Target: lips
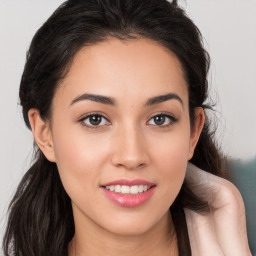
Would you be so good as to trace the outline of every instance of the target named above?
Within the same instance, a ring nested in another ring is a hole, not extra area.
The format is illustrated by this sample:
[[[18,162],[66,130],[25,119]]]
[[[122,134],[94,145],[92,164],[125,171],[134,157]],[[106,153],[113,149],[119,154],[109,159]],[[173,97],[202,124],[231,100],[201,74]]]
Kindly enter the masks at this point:
[[[143,180],[139,179],[133,180],[120,179],[122,180],[117,180],[101,185],[101,188],[105,196],[112,201],[117,204],[124,207],[136,207],[141,205],[147,202],[152,196],[155,190],[156,185],[153,183]]]

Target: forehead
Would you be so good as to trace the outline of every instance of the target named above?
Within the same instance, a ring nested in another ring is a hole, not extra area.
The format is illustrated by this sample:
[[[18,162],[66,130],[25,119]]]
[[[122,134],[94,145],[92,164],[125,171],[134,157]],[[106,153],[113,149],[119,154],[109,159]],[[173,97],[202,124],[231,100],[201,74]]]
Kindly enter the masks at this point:
[[[60,89],[66,91],[68,95],[76,96],[82,93],[90,93],[109,95],[124,93],[128,96],[139,94],[146,97],[150,97],[174,91],[187,99],[187,85],[181,64],[177,57],[167,48],[150,39],[141,38],[137,39],[121,40],[114,38],[109,39],[91,46],[87,46],[78,51],[74,58],[69,71],[62,83]]]

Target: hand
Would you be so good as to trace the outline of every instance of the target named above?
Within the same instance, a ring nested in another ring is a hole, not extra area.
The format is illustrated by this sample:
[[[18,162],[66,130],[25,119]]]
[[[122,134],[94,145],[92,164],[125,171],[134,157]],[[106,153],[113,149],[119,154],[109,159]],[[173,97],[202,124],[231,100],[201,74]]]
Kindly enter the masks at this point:
[[[230,182],[224,179],[208,173],[189,163],[187,168],[186,179],[188,182],[194,184],[193,192],[207,201],[210,207],[210,212],[205,214],[197,213],[191,210],[184,208],[185,212],[192,252],[192,256],[251,256],[248,243],[246,228],[245,207],[241,195],[237,188]]]

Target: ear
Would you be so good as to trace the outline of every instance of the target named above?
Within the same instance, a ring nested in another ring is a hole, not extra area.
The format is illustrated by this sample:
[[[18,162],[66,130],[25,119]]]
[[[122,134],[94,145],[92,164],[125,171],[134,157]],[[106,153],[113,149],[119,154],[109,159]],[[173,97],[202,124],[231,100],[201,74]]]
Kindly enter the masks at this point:
[[[202,130],[204,125],[205,120],[204,111],[202,107],[197,107],[196,109],[195,107],[194,118],[195,118],[193,127],[191,127],[190,140],[189,152],[188,156],[188,160],[189,160],[193,157],[194,151],[200,136]]]
[[[50,127],[50,125],[48,121],[47,122],[41,119],[40,113],[38,109],[30,109],[28,112],[29,121],[30,123],[34,138],[35,141],[38,146],[48,160],[52,162],[55,162],[55,154],[53,145],[52,134]]]

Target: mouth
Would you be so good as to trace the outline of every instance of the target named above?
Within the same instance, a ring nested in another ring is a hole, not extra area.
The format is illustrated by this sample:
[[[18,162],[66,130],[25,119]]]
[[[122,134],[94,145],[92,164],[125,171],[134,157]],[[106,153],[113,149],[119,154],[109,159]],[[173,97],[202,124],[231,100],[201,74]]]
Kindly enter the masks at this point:
[[[150,185],[152,186],[146,185],[132,185],[134,186],[123,185],[117,184],[119,185],[101,186],[104,188],[112,192],[118,193],[121,194],[127,194],[134,195],[142,193],[148,191],[150,189],[151,189],[157,185]]]
[[[136,207],[141,205],[147,202],[152,196],[155,190],[156,186],[156,184],[143,180],[126,180],[122,179],[124,180],[119,180],[104,184],[100,186],[106,197],[115,203],[121,206],[126,207]]]

